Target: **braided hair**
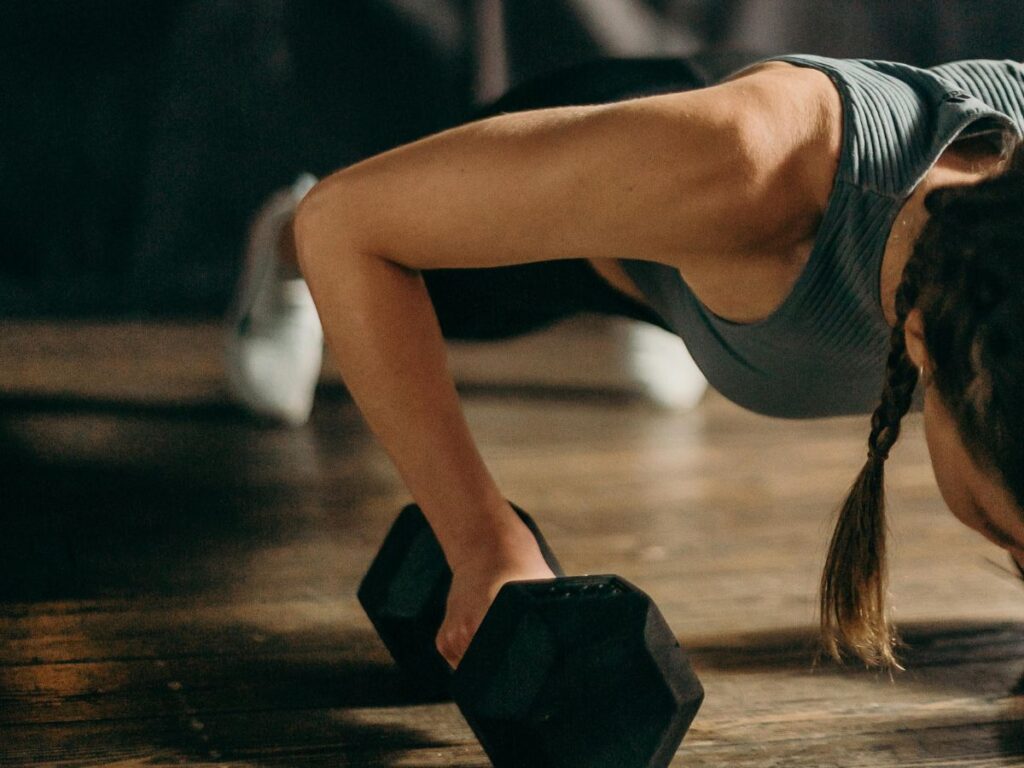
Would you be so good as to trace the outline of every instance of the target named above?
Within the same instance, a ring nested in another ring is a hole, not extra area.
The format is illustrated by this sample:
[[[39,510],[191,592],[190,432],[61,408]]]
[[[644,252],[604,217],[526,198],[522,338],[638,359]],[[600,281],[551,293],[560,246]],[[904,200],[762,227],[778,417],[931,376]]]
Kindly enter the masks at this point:
[[[871,666],[898,666],[894,652],[897,638],[886,609],[886,541],[884,464],[899,435],[902,418],[910,408],[919,375],[906,350],[905,325],[908,314],[915,308],[921,311],[925,330],[925,344],[934,367],[930,381],[955,420],[962,440],[975,462],[1000,478],[1024,509],[1024,144],[1018,144],[1004,172],[979,184],[933,190],[924,200],[929,219],[906,266],[896,294],[896,322],[892,332],[881,401],[872,417],[867,460],[841,508],[828,552],[820,589],[821,631],[825,651],[838,660],[848,650]]]

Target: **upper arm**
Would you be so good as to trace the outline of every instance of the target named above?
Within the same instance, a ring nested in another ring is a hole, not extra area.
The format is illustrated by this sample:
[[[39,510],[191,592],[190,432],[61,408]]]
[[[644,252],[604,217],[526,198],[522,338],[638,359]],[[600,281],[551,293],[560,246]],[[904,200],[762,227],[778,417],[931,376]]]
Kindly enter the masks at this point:
[[[683,267],[718,254],[752,251],[791,236],[814,201],[801,151],[810,139],[788,130],[770,88],[753,77],[708,89],[648,97],[606,105],[558,108],[507,114],[462,126],[387,152],[332,175],[319,185],[302,204],[296,227],[301,245],[312,237],[323,244],[340,237],[362,253],[373,253],[413,269],[501,265],[568,258],[637,258]]]

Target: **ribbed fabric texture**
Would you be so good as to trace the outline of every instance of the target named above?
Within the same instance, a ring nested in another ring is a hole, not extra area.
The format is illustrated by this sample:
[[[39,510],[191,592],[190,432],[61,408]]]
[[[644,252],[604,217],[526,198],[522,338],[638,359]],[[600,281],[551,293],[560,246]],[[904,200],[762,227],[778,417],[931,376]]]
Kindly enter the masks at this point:
[[[844,141],[835,184],[806,267],[785,302],[765,321],[741,325],[720,319],[703,306],[674,268],[649,262],[622,260],[623,266],[658,313],[680,335],[711,384],[729,399],[752,411],[784,418],[806,418],[871,412],[876,407],[882,388],[890,330],[883,316],[879,291],[880,268],[891,227],[903,203],[950,143],[967,132],[1024,133],[1024,65],[1014,62],[966,61],[926,70],[890,62],[831,59],[813,56],[788,56],[775,59],[824,71],[838,87],[844,110]]]

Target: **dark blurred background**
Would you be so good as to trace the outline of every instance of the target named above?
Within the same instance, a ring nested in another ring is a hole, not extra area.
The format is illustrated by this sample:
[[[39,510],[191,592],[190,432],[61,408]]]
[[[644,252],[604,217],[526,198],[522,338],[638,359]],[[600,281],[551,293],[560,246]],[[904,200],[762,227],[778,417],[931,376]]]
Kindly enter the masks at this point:
[[[5,0],[0,9],[0,316],[80,316],[211,315],[223,310],[237,272],[247,218],[265,196],[306,169],[320,175],[370,154],[458,122],[510,84],[559,67],[601,56],[687,55],[702,51],[810,52],[843,57],[889,58],[921,65],[968,57],[1024,59],[1024,3],[1017,0],[428,0]]]

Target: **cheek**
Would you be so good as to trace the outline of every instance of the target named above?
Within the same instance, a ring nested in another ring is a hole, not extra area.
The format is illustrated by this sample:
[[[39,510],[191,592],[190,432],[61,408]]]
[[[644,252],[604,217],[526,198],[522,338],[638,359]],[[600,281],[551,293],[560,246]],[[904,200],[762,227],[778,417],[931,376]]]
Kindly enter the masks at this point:
[[[972,527],[971,522],[967,515],[965,500],[966,492],[957,474],[941,454],[932,452],[932,466],[938,488],[943,499],[952,514],[963,523]]]
[[[925,397],[924,421],[925,435],[936,483],[944,501],[954,516],[970,527],[975,528],[973,518],[969,515],[968,493],[963,470],[965,457],[959,455],[958,442],[953,439],[955,432],[951,425],[947,424],[943,414],[936,412],[936,407],[930,394]]]

